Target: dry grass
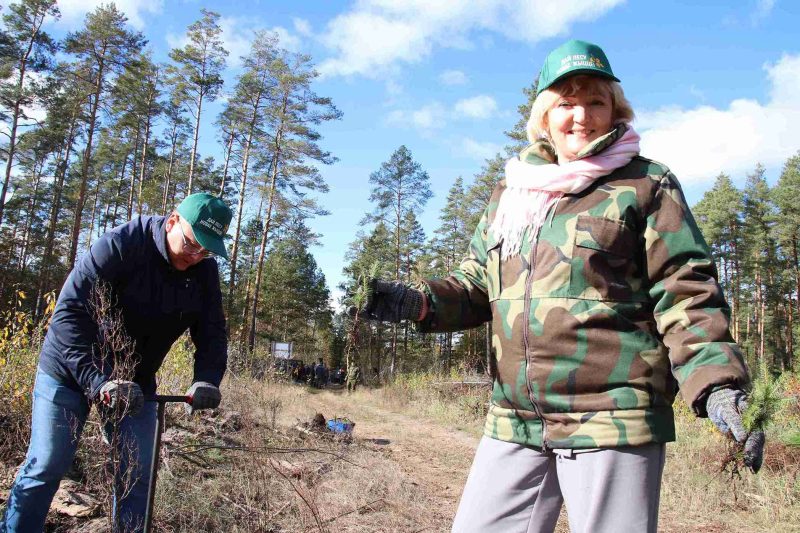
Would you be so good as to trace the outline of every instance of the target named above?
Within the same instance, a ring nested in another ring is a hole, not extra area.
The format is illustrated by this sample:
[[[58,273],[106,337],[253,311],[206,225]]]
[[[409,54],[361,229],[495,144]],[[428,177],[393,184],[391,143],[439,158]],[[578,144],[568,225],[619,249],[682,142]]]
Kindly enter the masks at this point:
[[[664,531],[673,532],[696,531],[721,531],[752,532],[775,531],[785,532],[800,531],[800,449],[788,447],[780,442],[782,434],[798,422],[789,416],[783,416],[767,436],[768,440],[764,466],[758,475],[753,475],[749,471],[743,472],[740,479],[731,479],[728,474],[720,471],[721,462],[726,452],[726,442],[709,421],[697,419],[682,404],[678,404],[677,423],[678,441],[668,445],[668,455],[662,488],[661,523]]]
[[[232,378],[227,382],[224,409],[241,413],[241,428],[235,432],[203,437],[202,442],[230,446],[238,449],[214,450],[190,455],[203,467],[187,462],[173,449],[159,481],[156,518],[161,532],[197,530],[243,532],[292,531],[445,531],[449,517],[436,517],[429,507],[427,499],[396,463],[388,459],[380,445],[357,439],[351,442],[296,431],[293,427],[310,417],[313,411],[303,408],[304,400],[311,392],[304,388],[279,382],[255,382],[245,379]],[[276,404],[288,407],[279,412],[276,428],[272,429],[271,412]]]
[[[169,409],[167,427],[185,434],[164,444],[156,503],[156,528],[164,532],[213,531],[240,532],[383,532],[448,531],[483,422],[487,387],[454,385],[451,379],[431,375],[409,376],[383,389],[361,389],[351,397],[337,391],[319,391],[268,378],[261,380],[229,373],[224,384],[221,410],[190,419],[178,408]],[[781,435],[800,426],[796,404],[789,404],[770,433],[767,457],[761,474],[744,473],[741,480],[731,480],[717,470],[726,444],[707,421],[697,420],[679,403],[677,419],[679,442],[668,445],[668,457],[662,494],[660,530],[670,533],[697,531],[723,532],[800,531],[800,450],[779,444]],[[188,386],[191,374],[191,351],[178,342],[162,371],[160,393],[180,393]],[[327,417],[348,416],[357,422],[352,442],[298,431],[295,427],[321,410]],[[8,465],[17,464],[24,452],[30,404],[19,404],[11,414],[21,434],[14,438],[7,425],[0,428],[0,455]],[[47,531],[103,531],[103,521],[89,523],[51,515]],[[89,423],[79,455],[86,469],[90,459],[105,454]],[[32,385],[31,347],[16,370],[14,382]],[[403,423],[412,424],[390,436],[387,429]],[[83,475],[86,490],[97,491],[89,475]],[[558,532],[569,531],[563,517]]]

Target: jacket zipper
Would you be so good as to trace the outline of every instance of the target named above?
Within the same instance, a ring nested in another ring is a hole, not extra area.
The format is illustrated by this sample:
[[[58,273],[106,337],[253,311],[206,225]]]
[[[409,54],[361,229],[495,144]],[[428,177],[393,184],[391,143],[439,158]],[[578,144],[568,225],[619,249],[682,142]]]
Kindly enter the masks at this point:
[[[529,341],[530,319],[530,296],[532,288],[533,276],[541,227],[536,230],[535,238],[530,255],[529,270],[528,278],[526,279],[524,297],[524,321],[523,340],[526,362],[526,383],[528,391],[528,396],[533,406],[535,412],[541,421],[542,427],[542,447],[545,451],[547,447],[546,435],[547,437],[547,429],[545,420],[542,415],[540,408],[535,400],[528,371],[532,369]]]
[[[185,289],[188,289],[189,285],[190,278],[186,277],[188,278],[185,278]],[[182,322],[183,309],[181,308],[180,312],[179,313],[179,321]]]

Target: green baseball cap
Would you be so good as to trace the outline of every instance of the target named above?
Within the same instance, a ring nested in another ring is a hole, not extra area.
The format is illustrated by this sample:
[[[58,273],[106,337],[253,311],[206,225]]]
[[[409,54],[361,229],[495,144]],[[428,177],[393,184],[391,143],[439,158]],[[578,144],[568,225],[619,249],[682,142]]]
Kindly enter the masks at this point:
[[[206,193],[195,193],[186,197],[177,208],[178,214],[188,222],[192,228],[196,240],[205,249],[221,257],[228,258],[224,239],[233,215],[231,210],[219,197]]]
[[[579,74],[595,75],[619,82],[620,81],[613,73],[606,55],[599,46],[585,41],[577,40],[570,40],[560,46],[549,53],[541,70],[537,86],[537,95],[558,81],[566,77]]]

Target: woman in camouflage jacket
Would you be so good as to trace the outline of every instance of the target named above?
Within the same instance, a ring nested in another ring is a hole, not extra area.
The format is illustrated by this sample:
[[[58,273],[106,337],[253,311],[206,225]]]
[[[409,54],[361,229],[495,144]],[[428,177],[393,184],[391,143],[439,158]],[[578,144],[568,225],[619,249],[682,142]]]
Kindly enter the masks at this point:
[[[678,389],[698,416],[709,416],[720,429],[746,444],[747,462],[755,472],[761,464],[763,434],[747,435],[740,421],[749,377],[740,352],[729,332],[729,309],[716,279],[715,263],[691,214],[675,176],[663,165],[638,155],[638,136],[629,125],[634,114],[601,48],[589,43],[571,40],[550,53],[542,69],[528,127],[530,146],[506,164],[506,176],[496,187],[470,243],[469,255],[447,279],[426,280],[419,291],[395,282],[375,281],[365,312],[376,320],[416,319],[422,332],[442,332],[473,328],[491,319],[496,366],[490,405],[484,430],[452,531],[553,531],[562,502],[566,503],[572,532],[655,531],[666,443],[676,439],[672,405]]]

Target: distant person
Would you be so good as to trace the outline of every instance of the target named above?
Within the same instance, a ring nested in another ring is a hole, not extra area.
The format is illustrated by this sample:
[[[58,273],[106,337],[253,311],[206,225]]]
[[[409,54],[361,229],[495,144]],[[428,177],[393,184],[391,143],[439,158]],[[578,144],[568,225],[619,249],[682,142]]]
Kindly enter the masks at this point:
[[[194,382],[186,394],[192,398],[192,409],[214,408],[221,402],[220,383],[226,370],[227,344],[217,261],[213,257],[227,257],[224,239],[232,213],[220,198],[200,192],[189,196],[168,216],[141,216],[104,234],[77,263],[62,288],[41,352],[34,389],[31,435],[27,455],[11,489],[4,518],[0,524],[1,532],[29,533],[42,532],[51,501],[74,456],[92,404],[104,406],[101,410],[107,433],[118,422],[121,465],[114,497],[115,520],[126,533],[143,530],[156,418],[156,403],[144,399],[157,391],[155,375],[171,346],[188,328],[194,345]],[[133,345],[133,375],[130,381],[116,377],[112,362],[97,358],[104,333],[92,311],[94,293],[101,284],[108,287]],[[114,421],[111,415],[118,406],[125,415]]]
[[[301,361],[299,364],[294,366],[292,369],[291,376],[293,383],[299,383],[302,372],[303,363]]]
[[[315,386],[319,388],[323,388],[326,384],[327,380],[327,370],[321,357],[318,362],[314,369]]]
[[[692,410],[744,445],[744,462],[756,473],[761,466],[765,434],[745,431],[742,419],[749,377],[741,352],[729,333],[730,311],[718,282],[714,260],[691,214],[677,180],[666,166],[639,155],[639,136],[631,126],[634,113],[601,47],[572,39],[549,53],[541,70],[527,128],[530,145],[506,163],[504,180],[498,183],[471,240],[469,254],[449,278],[425,280],[418,290],[397,282],[373,280],[364,311],[372,319],[393,322],[416,320],[422,332],[450,332],[478,326],[492,319],[497,371],[486,424],[453,524],[453,532],[552,532],[565,502],[572,533],[656,533],[666,443],[676,439],[672,405],[678,389]]]
[[[348,392],[355,392],[360,378],[360,371],[359,367],[355,363],[348,368],[346,380],[347,384],[347,388]]]

